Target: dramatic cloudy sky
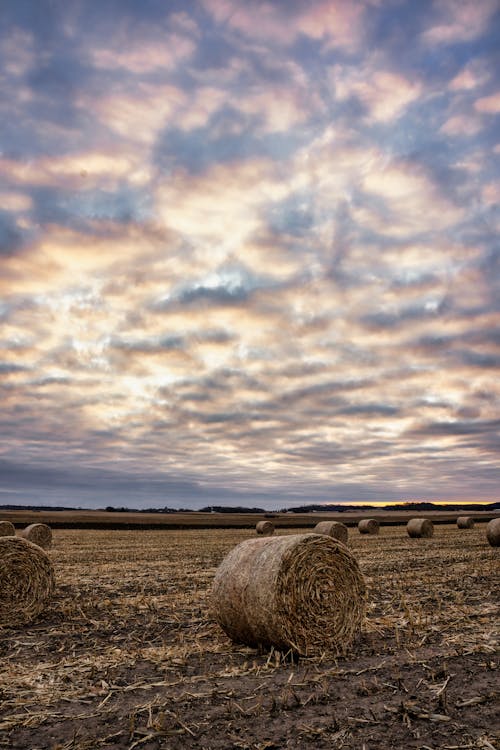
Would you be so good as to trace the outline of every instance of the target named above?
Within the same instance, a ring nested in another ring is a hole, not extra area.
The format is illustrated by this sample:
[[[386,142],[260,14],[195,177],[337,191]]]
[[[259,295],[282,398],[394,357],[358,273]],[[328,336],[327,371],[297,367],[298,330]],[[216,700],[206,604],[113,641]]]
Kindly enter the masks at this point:
[[[500,0],[99,0],[5,0],[0,16],[0,502],[53,504],[200,507],[207,504],[253,504],[270,508],[307,502],[430,499],[497,500],[499,481],[500,249]]]

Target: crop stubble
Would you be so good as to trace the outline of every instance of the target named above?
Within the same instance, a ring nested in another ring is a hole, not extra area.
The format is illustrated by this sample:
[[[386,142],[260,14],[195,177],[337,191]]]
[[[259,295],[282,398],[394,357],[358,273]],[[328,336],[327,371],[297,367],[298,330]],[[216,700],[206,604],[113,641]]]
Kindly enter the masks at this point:
[[[207,617],[210,589],[217,565],[235,544],[254,535],[254,530],[112,531],[56,531],[50,555],[54,562],[58,587],[53,606],[31,626],[0,630],[2,661],[0,669],[0,747],[69,750],[100,748],[269,748],[401,748],[497,748],[499,739],[495,687],[499,682],[495,632],[498,610],[494,587],[498,576],[498,551],[485,544],[483,523],[464,536],[453,525],[438,527],[432,540],[409,540],[404,527],[382,528],[379,536],[352,536],[351,551],[357,556],[369,588],[369,611],[361,639],[347,658],[319,657],[294,661],[290,655],[235,646]]]

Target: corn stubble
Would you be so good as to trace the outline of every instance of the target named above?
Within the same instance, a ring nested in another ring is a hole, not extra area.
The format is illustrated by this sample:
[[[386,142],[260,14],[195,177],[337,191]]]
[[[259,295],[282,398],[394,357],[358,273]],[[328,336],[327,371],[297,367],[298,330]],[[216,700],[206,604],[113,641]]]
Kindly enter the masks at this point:
[[[235,645],[208,615],[215,571],[234,545],[255,536],[255,530],[119,531],[56,531],[51,556],[59,583],[52,601],[31,626],[0,627],[0,647],[3,657],[0,669],[0,748],[46,747],[70,750],[93,748],[197,748],[330,747],[465,747],[489,749],[498,747],[494,716],[497,657],[497,601],[498,552],[485,542],[485,524],[479,523],[464,536],[453,524],[436,528],[434,538],[420,540],[417,547],[402,527],[382,527],[378,536],[355,534],[350,545],[366,581],[368,609],[360,637],[342,658],[321,652],[297,661],[292,653],[274,648],[258,649]],[[277,536],[289,534],[278,528]]]

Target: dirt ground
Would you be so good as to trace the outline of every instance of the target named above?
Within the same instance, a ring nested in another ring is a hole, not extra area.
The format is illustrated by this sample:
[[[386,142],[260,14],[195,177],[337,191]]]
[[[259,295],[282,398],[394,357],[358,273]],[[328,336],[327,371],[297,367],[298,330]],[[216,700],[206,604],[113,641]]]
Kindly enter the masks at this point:
[[[346,657],[294,658],[290,655],[235,646],[209,617],[209,592],[216,567],[230,548],[254,533],[245,530],[127,531],[89,531],[55,530],[52,557],[59,587],[52,605],[30,626],[0,629],[0,748],[48,750],[219,748],[318,748],[455,750],[469,748],[500,749],[498,630],[499,550],[488,547],[483,523],[463,532],[451,525],[438,526],[431,540],[409,540],[404,527],[382,528],[380,536],[364,537],[351,528],[349,543],[368,582],[369,610],[360,639]]]

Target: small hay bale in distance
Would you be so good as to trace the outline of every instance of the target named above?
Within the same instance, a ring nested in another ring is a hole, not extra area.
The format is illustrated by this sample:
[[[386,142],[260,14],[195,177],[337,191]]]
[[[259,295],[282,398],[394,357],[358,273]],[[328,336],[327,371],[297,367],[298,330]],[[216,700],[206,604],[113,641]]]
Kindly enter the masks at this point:
[[[358,529],[361,534],[378,535],[379,533],[379,522],[375,519],[361,519],[358,524]]]
[[[44,549],[50,548],[52,544],[52,530],[48,525],[41,523],[32,523],[20,532],[20,536]]]
[[[0,537],[7,536],[15,536],[15,527],[10,521],[2,520],[0,522]]]
[[[0,538],[0,625],[9,626],[24,624],[30,622],[44,610],[53,594],[55,586],[54,568],[48,554],[40,547],[21,537],[6,537]]]
[[[275,528],[274,524],[270,521],[266,520],[261,520],[256,525],[256,530],[257,534],[265,536],[270,536],[274,534]]]
[[[408,521],[407,526],[407,533],[412,538],[432,538],[434,531],[434,527],[432,521],[426,518],[413,518]]]
[[[486,533],[487,539],[490,545],[494,547],[500,547],[500,517],[490,520],[486,528]]]
[[[457,518],[457,527],[460,529],[472,529],[474,526],[474,520],[472,517],[468,516],[461,516]]]
[[[331,537],[319,534],[296,534],[285,536],[248,539],[232,549],[217,569],[212,589],[212,611],[214,618],[233,641],[254,647],[263,646],[310,656],[326,652],[344,653],[351,644],[360,630],[366,607],[366,585],[356,559],[346,547]]]
[[[345,544],[348,544],[348,531],[347,526],[340,522],[332,521],[323,521],[316,524],[313,533],[329,536]]]

